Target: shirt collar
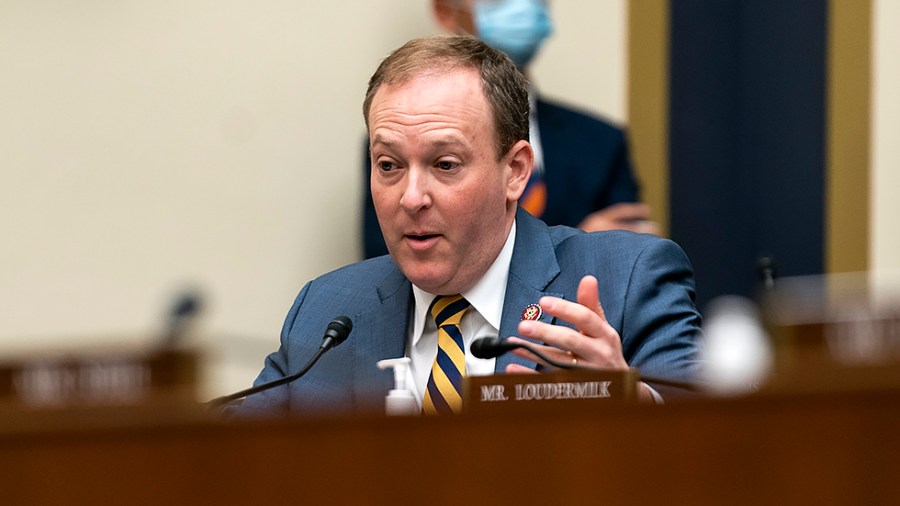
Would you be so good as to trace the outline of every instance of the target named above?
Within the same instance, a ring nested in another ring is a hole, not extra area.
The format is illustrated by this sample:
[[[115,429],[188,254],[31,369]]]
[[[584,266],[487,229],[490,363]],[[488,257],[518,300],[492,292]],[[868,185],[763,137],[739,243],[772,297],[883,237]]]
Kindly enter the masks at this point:
[[[500,328],[503,306],[516,233],[516,224],[514,220],[506,241],[501,251],[489,269],[473,287],[462,294],[475,310],[492,326],[496,329]],[[415,302],[413,328],[413,346],[418,342],[424,331],[428,310],[436,295],[426,292],[413,284],[413,291]]]

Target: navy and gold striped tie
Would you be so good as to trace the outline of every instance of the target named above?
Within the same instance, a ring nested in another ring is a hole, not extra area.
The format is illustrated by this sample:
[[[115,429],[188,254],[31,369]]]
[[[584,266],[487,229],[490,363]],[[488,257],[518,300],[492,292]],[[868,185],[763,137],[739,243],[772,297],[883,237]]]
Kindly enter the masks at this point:
[[[423,410],[425,414],[449,413],[460,413],[462,405],[462,379],[466,373],[464,341],[459,326],[460,321],[471,304],[459,295],[436,297],[429,311],[434,318],[438,328],[438,351],[432,369],[423,401]]]

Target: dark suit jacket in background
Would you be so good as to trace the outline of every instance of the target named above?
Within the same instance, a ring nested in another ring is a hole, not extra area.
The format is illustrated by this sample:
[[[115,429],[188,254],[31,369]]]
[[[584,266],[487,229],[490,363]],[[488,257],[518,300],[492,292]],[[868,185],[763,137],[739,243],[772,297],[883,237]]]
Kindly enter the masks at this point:
[[[700,317],[693,304],[694,289],[691,265],[680,248],[667,239],[621,231],[588,234],[568,227],[550,227],[520,209],[517,214],[517,231],[501,322],[500,337],[514,336],[524,308],[547,294],[575,301],[578,282],[587,273],[598,277],[600,297],[609,323],[620,333],[625,360],[648,376],[691,381],[697,373]],[[241,414],[277,412],[287,409],[306,415],[384,410],[384,397],[393,384],[393,373],[377,369],[378,360],[405,356],[412,301],[412,286],[388,255],[343,267],[309,282],[299,294],[289,312],[282,331],[280,349],[268,356],[255,385],[296,372],[310,359],[321,344],[325,326],[337,315],[348,315],[353,321],[353,331],[344,343],[328,352],[307,375],[291,384],[248,397],[239,409]],[[496,372],[503,372],[507,364],[516,362],[534,368],[535,364],[507,353],[497,359]],[[544,314],[543,322],[565,324]],[[665,395],[665,387],[653,386]]]
[[[541,219],[549,225],[564,225],[576,228],[588,214],[616,203],[638,201],[638,187],[630,164],[626,139],[622,130],[597,118],[538,98],[535,108],[543,153],[544,175],[548,193],[546,210]],[[365,259],[387,254],[387,250],[377,219],[372,199],[369,176],[370,162],[367,141],[365,149],[365,191],[363,213],[363,243]]]

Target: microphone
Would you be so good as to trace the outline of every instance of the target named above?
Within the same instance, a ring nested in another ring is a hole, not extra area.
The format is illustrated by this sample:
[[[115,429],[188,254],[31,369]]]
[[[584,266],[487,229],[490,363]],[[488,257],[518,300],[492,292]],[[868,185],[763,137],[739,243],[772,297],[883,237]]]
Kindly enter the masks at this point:
[[[191,323],[202,309],[202,298],[198,291],[191,290],[186,290],[177,297],[174,301],[168,315],[168,319],[163,339],[163,345],[167,348],[172,348],[181,343]]]
[[[473,341],[470,347],[471,352],[476,358],[487,359],[495,358],[514,349],[519,348],[525,349],[552,366],[562,369],[585,369],[587,368],[557,362],[544,355],[526,344],[514,343],[498,337],[491,336],[479,338]]]
[[[757,268],[760,280],[762,282],[762,286],[765,291],[771,291],[775,286],[775,279],[777,275],[777,266],[774,258],[771,256],[765,255],[767,256],[761,256],[757,261]]]
[[[514,343],[507,340],[492,336],[479,338],[473,341],[470,347],[471,352],[476,358],[487,359],[495,358],[505,353],[517,348],[525,349],[547,363],[556,368],[570,370],[590,370],[594,368],[558,362],[547,357],[529,345],[520,343]],[[652,377],[641,375],[642,381],[694,391],[703,390],[697,385],[692,383],[661,378]]]
[[[329,323],[326,329],[321,346],[321,348],[328,349],[338,346],[347,339],[352,329],[352,321],[347,316],[338,316]]]
[[[519,347],[520,346],[498,337],[491,336],[476,339],[472,342],[470,349],[471,353],[477,358],[486,359],[490,359],[495,358],[503,354]]]
[[[324,334],[322,343],[314,356],[302,369],[295,373],[228,395],[216,398],[207,403],[208,408],[215,408],[231,402],[293,381],[303,376],[319,359],[328,350],[339,345],[346,340],[352,330],[352,321],[347,316],[338,316],[329,323]]]

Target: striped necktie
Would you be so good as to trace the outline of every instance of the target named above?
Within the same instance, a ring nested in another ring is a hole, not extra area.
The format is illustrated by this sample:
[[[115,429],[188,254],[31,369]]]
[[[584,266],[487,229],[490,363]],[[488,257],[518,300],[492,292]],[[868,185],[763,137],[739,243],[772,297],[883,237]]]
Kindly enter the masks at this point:
[[[462,404],[462,379],[465,375],[465,347],[459,323],[470,304],[460,295],[437,297],[432,304],[430,311],[438,327],[438,350],[428,382],[423,402],[423,412],[427,414],[450,413],[460,413]]]

